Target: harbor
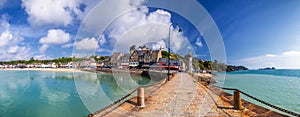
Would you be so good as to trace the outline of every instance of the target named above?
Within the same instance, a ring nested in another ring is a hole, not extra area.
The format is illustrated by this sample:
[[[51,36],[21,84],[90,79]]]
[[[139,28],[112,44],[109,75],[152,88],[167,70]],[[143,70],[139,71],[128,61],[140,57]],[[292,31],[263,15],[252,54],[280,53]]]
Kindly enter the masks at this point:
[[[145,106],[141,107],[137,105],[139,105],[136,97],[126,101],[119,105],[115,105],[102,110],[92,114],[97,117],[104,116],[112,117],[117,116],[124,116],[122,117],[131,116],[212,116],[216,117],[239,116],[275,116],[280,117],[288,116],[270,110],[252,103],[245,100],[240,99],[241,103],[240,107],[236,107],[233,95],[225,92],[215,87],[211,88],[205,86],[187,73],[176,73],[169,82],[162,81],[160,85],[156,85],[149,89],[158,89],[155,92],[147,93],[148,90],[145,90]]]

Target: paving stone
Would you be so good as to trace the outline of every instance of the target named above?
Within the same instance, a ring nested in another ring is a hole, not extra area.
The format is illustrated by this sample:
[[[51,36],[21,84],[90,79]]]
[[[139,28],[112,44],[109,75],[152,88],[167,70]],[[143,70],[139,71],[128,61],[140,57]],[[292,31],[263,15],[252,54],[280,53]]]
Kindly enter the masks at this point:
[[[131,115],[129,116],[144,117],[158,117],[156,116],[165,117],[171,117],[169,116],[181,117],[185,116],[192,117],[204,116],[215,117],[237,116],[241,116],[244,112],[238,111],[233,111],[233,109],[227,109],[227,110],[219,108],[217,105],[228,106],[233,106],[221,100],[221,98],[216,94],[212,92],[202,85],[198,84],[193,77],[186,73],[177,73],[174,77],[160,88],[154,87],[148,89],[156,93],[153,95],[149,95],[146,102],[146,107],[138,110],[130,109],[131,108],[125,109],[119,109],[122,105],[118,108],[107,114],[104,116],[112,116],[110,117],[119,116],[126,116]],[[102,116],[100,114],[95,116]],[[144,91],[147,92],[148,88]]]

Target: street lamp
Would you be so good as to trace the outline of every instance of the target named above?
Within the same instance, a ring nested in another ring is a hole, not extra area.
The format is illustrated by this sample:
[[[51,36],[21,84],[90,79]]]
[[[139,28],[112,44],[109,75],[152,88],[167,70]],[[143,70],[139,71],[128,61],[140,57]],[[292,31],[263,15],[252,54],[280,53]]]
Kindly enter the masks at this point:
[[[169,27],[169,33],[168,46],[168,75],[167,73],[168,76],[167,81],[170,81],[170,74],[171,76],[170,71],[170,45],[171,31],[171,26],[173,26],[173,25],[172,23]],[[182,32],[181,28],[180,28],[179,24],[175,23],[174,22],[175,25],[179,27],[179,28],[178,32]]]

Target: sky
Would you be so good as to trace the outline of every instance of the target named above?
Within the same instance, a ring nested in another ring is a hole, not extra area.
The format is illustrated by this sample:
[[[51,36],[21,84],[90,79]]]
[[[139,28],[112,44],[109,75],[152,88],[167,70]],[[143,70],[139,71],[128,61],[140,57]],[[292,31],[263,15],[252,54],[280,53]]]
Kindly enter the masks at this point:
[[[161,48],[167,50],[168,46],[167,39],[171,36],[171,51],[178,54],[185,55],[189,50],[193,51],[194,57],[209,60],[214,51],[209,42],[212,39],[207,37],[205,30],[197,30],[197,27],[205,27],[190,20],[187,16],[166,8],[147,7],[149,1],[145,0],[67,0],[0,0],[0,61],[19,60],[27,60],[33,57],[36,59],[51,59],[60,57],[81,56],[85,56],[86,54],[109,55],[114,51],[121,51],[125,53],[129,53],[129,47],[133,45],[140,46],[145,45],[152,49],[157,49]],[[203,6],[214,22],[220,34],[225,50],[227,64],[236,65],[243,65],[251,69],[267,67],[274,67],[282,69],[300,69],[300,32],[300,1],[296,0],[205,0],[198,0],[197,3]],[[196,17],[204,13],[182,5],[178,2],[174,3],[181,11],[188,10],[189,14]],[[184,32],[177,32],[180,27]],[[180,26],[174,25],[170,28],[169,26],[176,23]]]

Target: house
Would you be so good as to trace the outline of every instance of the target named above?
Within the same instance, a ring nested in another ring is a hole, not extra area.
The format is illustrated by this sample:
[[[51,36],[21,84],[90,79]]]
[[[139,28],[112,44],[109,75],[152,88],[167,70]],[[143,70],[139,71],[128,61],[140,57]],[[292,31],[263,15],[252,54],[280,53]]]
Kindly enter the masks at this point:
[[[26,67],[29,68],[34,68],[35,67],[34,64],[27,64]]]
[[[102,61],[97,61],[96,64],[97,68],[102,68],[104,66],[104,62]]]
[[[179,59],[175,60],[170,60],[170,68],[173,69],[180,70],[181,71],[185,71],[185,63],[181,60],[177,60]],[[169,66],[168,65],[168,58],[160,58],[158,64],[165,66]],[[169,67],[165,67],[167,68]]]
[[[105,67],[109,66],[109,68],[111,64],[110,63],[111,57],[107,58],[103,61],[104,66],[103,64],[103,67]]]
[[[145,46],[141,46],[137,49],[135,49],[135,46],[132,46],[130,49],[130,54],[131,54],[129,62],[129,66],[132,67],[143,67],[145,68],[150,67],[151,64],[158,62],[161,57],[162,59],[161,49],[159,50],[151,50]]]
[[[121,66],[121,58],[123,55],[123,53],[121,52],[113,52],[112,56],[110,58],[110,67],[117,67]]]
[[[49,65],[47,64],[41,64],[40,67],[43,68],[49,68]]]
[[[49,66],[45,68],[57,68],[57,64],[54,62],[49,62],[48,65]]]
[[[73,62],[70,62],[66,63],[61,63],[60,67],[63,68],[73,68]]]
[[[96,68],[96,62],[94,58],[90,56],[86,56],[82,61],[74,62],[72,64],[73,67],[76,68]]]
[[[130,56],[132,55],[128,54],[124,54],[121,58],[121,64],[122,68],[129,68],[129,64]]]

